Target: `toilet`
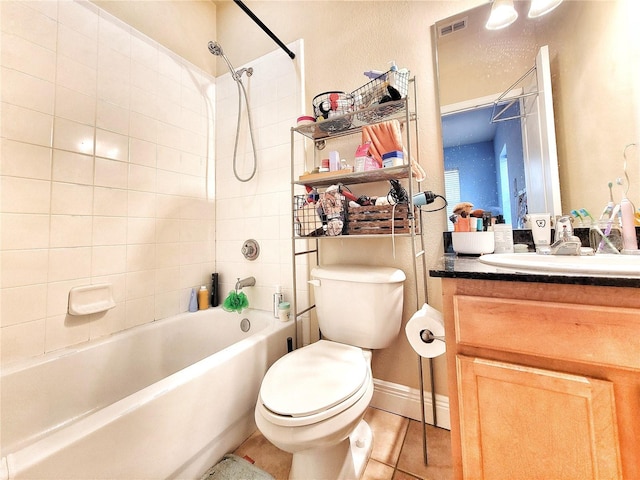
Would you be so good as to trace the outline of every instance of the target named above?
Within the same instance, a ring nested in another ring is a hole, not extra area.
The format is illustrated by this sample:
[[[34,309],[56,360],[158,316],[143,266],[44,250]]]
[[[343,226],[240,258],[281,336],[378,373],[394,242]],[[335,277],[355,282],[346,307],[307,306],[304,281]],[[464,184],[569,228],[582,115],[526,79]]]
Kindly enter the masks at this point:
[[[363,418],[373,394],[373,379],[371,371],[371,350],[387,348],[399,333],[402,316],[404,271],[395,268],[351,265],[331,265],[313,268],[311,274],[316,303],[316,309],[322,340],[296,350],[282,357],[271,366],[263,379],[255,411],[256,424],[263,436],[280,449],[293,454],[289,480],[319,480],[360,479],[371,452],[373,438],[371,430]]]

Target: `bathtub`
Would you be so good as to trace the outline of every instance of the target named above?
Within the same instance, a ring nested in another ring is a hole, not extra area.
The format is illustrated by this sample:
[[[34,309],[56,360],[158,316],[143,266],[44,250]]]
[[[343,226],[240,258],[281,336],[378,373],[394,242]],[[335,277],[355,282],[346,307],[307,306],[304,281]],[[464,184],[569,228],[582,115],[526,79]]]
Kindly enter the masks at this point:
[[[130,329],[101,340],[54,352],[32,360],[7,366],[1,373],[1,452],[0,479],[135,479],[198,478],[226,453],[234,449],[255,430],[254,409],[262,378],[269,366],[288,350],[287,337],[294,337],[293,322],[281,322],[266,311],[246,310],[241,314],[226,312],[218,307],[203,311],[183,314]],[[240,328],[248,322],[251,326],[247,333]]]

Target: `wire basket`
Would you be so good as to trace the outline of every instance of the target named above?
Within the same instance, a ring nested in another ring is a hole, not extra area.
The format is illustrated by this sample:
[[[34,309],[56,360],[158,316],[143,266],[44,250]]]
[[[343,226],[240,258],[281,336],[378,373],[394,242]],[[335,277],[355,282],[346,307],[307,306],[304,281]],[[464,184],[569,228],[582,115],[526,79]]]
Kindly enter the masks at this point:
[[[315,96],[312,102],[315,117],[318,122],[318,128],[324,132],[331,133],[342,131],[351,127],[352,119],[348,114],[354,112],[354,100],[351,94],[340,91],[328,91]]]
[[[369,123],[381,120],[401,110],[404,104],[396,101],[406,98],[408,91],[409,75],[409,71],[403,69],[402,71],[394,70],[390,70],[355,90],[351,94],[354,101],[354,108],[356,112],[356,116],[361,122]],[[380,107],[365,111],[361,111],[377,105]]]

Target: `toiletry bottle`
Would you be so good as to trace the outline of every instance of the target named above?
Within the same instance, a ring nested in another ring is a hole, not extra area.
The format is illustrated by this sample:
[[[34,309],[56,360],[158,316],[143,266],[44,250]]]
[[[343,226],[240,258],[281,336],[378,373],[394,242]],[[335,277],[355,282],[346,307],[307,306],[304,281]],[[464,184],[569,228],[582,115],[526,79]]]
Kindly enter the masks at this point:
[[[279,309],[279,305],[282,301],[283,303],[284,298],[283,294],[281,292],[281,287],[280,285],[276,285],[276,291],[273,295],[273,313],[275,318],[278,318],[279,314],[278,309]]]
[[[194,312],[198,310],[198,305],[196,289],[192,288],[190,296],[189,306],[188,308],[189,312]]]
[[[494,226],[494,253],[498,254],[503,253],[514,253],[513,233],[511,224],[501,223],[496,223]]]
[[[289,320],[290,316],[290,303],[288,302],[281,302],[278,307],[278,316],[281,321],[285,322]]]
[[[630,253],[628,254],[638,253],[638,245],[635,226],[634,213],[634,209],[633,205],[625,195],[620,202],[620,210],[622,218],[623,251],[623,253]]]
[[[204,310],[208,308],[209,306],[209,295],[207,289],[205,285],[204,285],[202,286],[201,286],[198,292],[198,306],[199,310]]]
[[[219,274],[217,273],[212,273],[212,279],[211,292],[210,299],[211,297],[210,306],[214,307],[218,306],[219,302],[218,282],[218,278]]]

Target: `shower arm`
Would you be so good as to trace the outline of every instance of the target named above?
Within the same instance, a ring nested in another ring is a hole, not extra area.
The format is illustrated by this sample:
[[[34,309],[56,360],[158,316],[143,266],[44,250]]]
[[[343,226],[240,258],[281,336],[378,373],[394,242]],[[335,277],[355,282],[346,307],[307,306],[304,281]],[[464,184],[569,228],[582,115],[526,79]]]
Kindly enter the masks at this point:
[[[233,0],[256,24],[285,51],[290,58],[293,59],[295,58],[295,53],[290,50],[250,9],[240,0]]]

